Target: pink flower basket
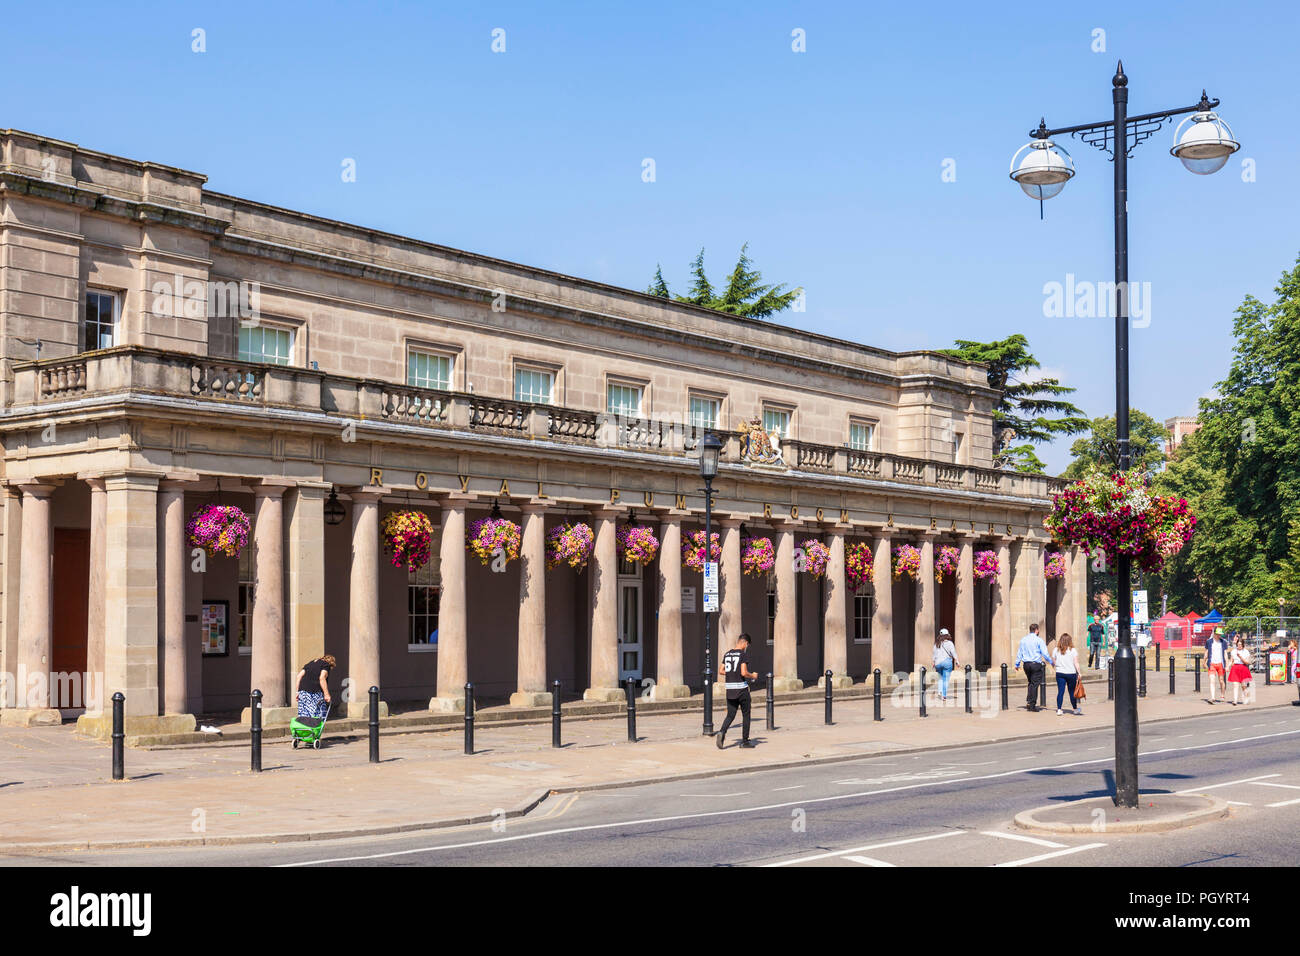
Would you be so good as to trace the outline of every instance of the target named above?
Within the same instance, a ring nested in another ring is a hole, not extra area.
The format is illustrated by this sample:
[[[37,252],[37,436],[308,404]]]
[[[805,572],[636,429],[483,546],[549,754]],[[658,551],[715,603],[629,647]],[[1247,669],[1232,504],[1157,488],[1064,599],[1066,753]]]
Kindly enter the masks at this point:
[[[484,518],[472,522],[467,532],[467,547],[477,555],[483,565],[488,565],[498,551],[503,552],[507,562],[518,559],[521,542],[521,526],[504,518]]]
[[[1063,552],[1057,551],[1045,551],[1044,575],[1048,579],[1061,579],[1065,577],[1067,570],[1065,559]]]
[[[845,550],[846,580],[848,587],[855,590],[873,581],[874,575],[874,552],[869,542],[856,542],[847,545]]]
[[[424,512],[415,510],[390,511],[383,520],[381,527],[385,551],[389,553],[392,566],[401,567],[405,561],[409,570],[416,571],[429,561],[431,538],[433,530],[430,519]]]
[[[805,554],[805,571],[816,578],[821,578],[826,572],[831,551],[827,545],[815,539],[808,539],[802,543],[801,547]]]
[[[210,556],[224,555],[230,557],[238,557],[247,543],[250,531],[250,517],[238,507],[212,504],[200,507],[191,514],[186,527],[189,542],[191,546],[201,548]]]
[[[585,569],[594,545],[594,533],[589,525],[580,522],[560,525],[552,529],[547,538],[547,555],[546,562],[549,570],[566,564],[580,573]]]
[[[1145,572],[1156,573],[1191,540],[1196,523],[1186,499],[1170,495],[1163,496],[1151,494],[1142,476],[1096,472],[1072,484],[1054,498],[1052,509],[1044,519],[1044,526],[1055,540],[1079,546],[1089,555],[1102,551],[1112,560],[1120,555],[1129,555]]]
[[[616,536],[620,554],[626,559],[634,563],[645,565],[653,561],[660,547],[659,539],[649,527],[638,525],[624,525],[618,529]]]
[[[751,537],[741,541],[741,555],[742,570],[744,574],[753,576],[765,574],[775,566],[775,552],[771,539],[766,537]]]
[[[684,566],[698,571],[702,571],[706,562],[705,557],[705,534],[703,530],[699,530],[688,535],[682,545],[682,562]],[[716,532],[711,532],[710,560],[714,562],[720,561],[721,555],[720,535]]]
[[[920,565],[920,551],[913,545],[899,545],[893,549],[893,579],[899,580],[906,576],[915,581],[919,575]]]
[[[959,548],[952,546],[947,545],[940,547],[934,563],[935,582],[942,583],[948,576],[955,576],[958,570],[960,555]]]
[[[974,577],[978,580],[994,580],[1000,572],[1000,568],[996,552],[992,550],[984,550],[975,553],[974,558],[973,571]]]

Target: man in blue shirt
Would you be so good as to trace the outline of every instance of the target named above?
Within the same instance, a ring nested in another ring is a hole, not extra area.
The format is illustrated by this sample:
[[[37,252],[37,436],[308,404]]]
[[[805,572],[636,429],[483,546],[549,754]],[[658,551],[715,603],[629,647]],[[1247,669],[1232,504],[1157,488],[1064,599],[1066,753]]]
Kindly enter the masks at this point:
[[[1029,633],[1022,638],[1019,645],[1015,666],[1018,671],[1023,666],[1028,681],[1027,710],[1034,712],[1038,710],[1039,689],[1045,679],[1045,667],[1050,661],[1045,644],[1039,635],[1039,624],[1030,624]]]

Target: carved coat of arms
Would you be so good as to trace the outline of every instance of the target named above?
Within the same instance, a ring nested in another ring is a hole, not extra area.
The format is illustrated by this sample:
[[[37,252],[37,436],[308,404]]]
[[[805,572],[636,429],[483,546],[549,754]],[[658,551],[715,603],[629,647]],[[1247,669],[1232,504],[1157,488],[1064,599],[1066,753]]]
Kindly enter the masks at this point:
[[[741,423],[738,431],[740,442],[740,456],[743,461],[762,464],[784,464],[780,445],[779,433],[775,431],[769,432],[764,431],[760,418],[755,418],[750,421]]]

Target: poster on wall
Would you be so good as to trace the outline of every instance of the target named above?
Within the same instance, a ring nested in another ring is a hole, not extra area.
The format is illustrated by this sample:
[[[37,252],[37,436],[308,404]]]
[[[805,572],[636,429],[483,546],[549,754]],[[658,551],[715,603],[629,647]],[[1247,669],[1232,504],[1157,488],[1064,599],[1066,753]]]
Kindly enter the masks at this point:
[[[200,621],[200,635],[203,656],[227,656],[229,651],[228,640],[228,618],[229,602],[225,600],[203,602],[201,606]]]

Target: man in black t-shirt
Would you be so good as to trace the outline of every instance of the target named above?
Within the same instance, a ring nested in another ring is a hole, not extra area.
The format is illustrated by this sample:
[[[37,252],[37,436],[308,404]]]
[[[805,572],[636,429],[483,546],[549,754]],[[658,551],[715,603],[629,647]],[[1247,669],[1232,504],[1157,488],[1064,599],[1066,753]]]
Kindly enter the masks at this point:
[[[1105,645],[1105,627],[1101,622],[1099,613],[1088,627],[1089,661],[1089,667],[1094,667],[1102,656],[1102,652]]]
[[[755,746],[749,738],[751,715],[751,697],[748,682],[759,676],[748,668],[748,651],[751,637],[743,632],[738,638],[736,646],[724,653],[719,671],[719,682],[725,682],[728,709],[727,716],[715,738],[718,749],[724,748],[725,736],[739,709],[742,714],[742,740],[739,746],[750,749]]]

